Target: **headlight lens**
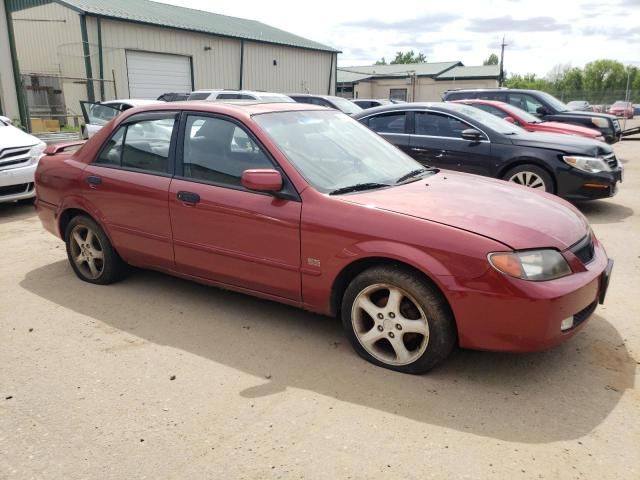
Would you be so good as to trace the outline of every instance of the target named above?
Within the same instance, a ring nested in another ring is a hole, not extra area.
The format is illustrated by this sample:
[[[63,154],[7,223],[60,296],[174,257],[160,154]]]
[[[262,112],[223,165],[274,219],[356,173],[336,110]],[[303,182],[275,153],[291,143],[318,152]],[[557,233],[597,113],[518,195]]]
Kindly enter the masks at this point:
[[[572,273],[571,269],[565,259],[557,250],[549,249],[543,249],[514,252],[497,252],[489,254],[488,258],[491,265],[497,270],[507,275],[524,280],[537,281],[551,280],[563,277]]]
[[[44,142],[40,142],[31,148],[29,152],[29,156],[32,164],[38,162],[43,155],[46,147],[46,145]]]
[[[567,156],[563,156],[564,162],[573,167],[586,172],[592,173],[607,172],[611,171],[611,169],[607,163],[603,159],[595,157]]]
[[[607,119],[598,117],[592,117],[591,120],[593,124],[600,128],[607,128],[609,125]]]

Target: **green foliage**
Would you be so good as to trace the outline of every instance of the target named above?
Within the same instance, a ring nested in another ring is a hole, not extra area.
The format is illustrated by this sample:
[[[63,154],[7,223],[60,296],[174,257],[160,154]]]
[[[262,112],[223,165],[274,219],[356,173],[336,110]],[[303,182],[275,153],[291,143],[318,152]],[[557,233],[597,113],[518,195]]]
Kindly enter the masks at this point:
[[[422,63],[426,63],[426,56],[422,53],[415,53],[414,50],[410,50],[406,52],[400,51],[396,52],[396,57],[388,64],[401,64]],[[387,65],[385,58],[383,58],[375,63],[377,65]]]
[[[491,53],[489,57],[483,61],[483,65],[498,65],[499,63],[499,59],[497,55],[493,53]]]
[[[513,74],[506,79],[505,86],[512,88],[532,89],[546,91],[565,101],[576,100],[587,100],[594,104],[607,103],[624,99],[627,86],[627,77],[629,77],[629,84],[631,101],[640,102],[640,73],[637,67],[629,66],[625,67],[622,63],[614,60],[601,59],[589,63],[582,69],[568,65],[556,65],[545,78],[538,77],[534,74]]]
[[[381,59],[375,62],[375,65],[387,65],[387,63],[385,57],[382,57]]]

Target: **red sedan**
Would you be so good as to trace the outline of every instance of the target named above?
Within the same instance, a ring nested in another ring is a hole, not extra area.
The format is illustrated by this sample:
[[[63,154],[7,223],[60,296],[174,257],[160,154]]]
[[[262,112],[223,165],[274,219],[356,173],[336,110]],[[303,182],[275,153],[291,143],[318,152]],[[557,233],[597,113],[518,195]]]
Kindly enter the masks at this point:
[[[614,115],[630,119],[634,119],[634,110],[633,106],[631,102],[617,101],[613,104],[612,104],[608,110],[608,113]]]
[[[522,127],[526,130],[532,132],[538,131],[552,133],[575,135],[601,141],[605,140],[600,131],[581,126],[558,122],[548,121],[544,121],[537,117],[519,108],[504,102],[478,99],[472,99],[468,100],[458,100],[453,103],[462,103],[474,106]]]
[[[109,123],[74,153],[50,146],[36,170],[37,211],[45,228],[65,241],[70,265],[82,281],[106,285],[123,277],[129,265],[158,270],[173,275],[340,317],[347,335],[359,355],[375,364],[402,372],[421,373],[441,362],[455,347],[521,352],[544,349],[574,336],[604,297],[612,264],[584,218],[574,207],[557,197],[498,180],[423,167],[376,134],[340,112],[306,104],[228,104],[188,102],[133,108]]]

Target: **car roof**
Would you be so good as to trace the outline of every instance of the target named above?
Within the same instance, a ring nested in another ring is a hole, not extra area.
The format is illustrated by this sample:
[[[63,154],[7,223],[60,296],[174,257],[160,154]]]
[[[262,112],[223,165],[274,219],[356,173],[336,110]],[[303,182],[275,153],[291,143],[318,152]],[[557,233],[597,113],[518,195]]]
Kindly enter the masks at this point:
[[[381,98],[358,98],[354,99],[349,99],[352,101],[383,101],[390,102],[390,100],[389,99]]]
[[[453,102],[409,102],[405,103],[385,105],[366,109],[361,112],[356,113],[351,117],[358,119],[378,113],[398,111],[429,109],[438,110],[446,112],[451,112],[455,109],[452,108]]]
[[[141,99],[119,99],[115,100],[111,100],[102,102],[99,103],[107,105],[117,103],[122,103],[127,104],[133,106],[140,106],[158,104],[162,104],[167,103],[159,100]]]
[[[329,100],[338,98],[341,99],[350,100],[343,97],[339,97],[330,95],[315,94],[301,93],[289,93],[291,94],[286,94],[287,96],[292,97],[305,97],[320,98],[329,99]]]

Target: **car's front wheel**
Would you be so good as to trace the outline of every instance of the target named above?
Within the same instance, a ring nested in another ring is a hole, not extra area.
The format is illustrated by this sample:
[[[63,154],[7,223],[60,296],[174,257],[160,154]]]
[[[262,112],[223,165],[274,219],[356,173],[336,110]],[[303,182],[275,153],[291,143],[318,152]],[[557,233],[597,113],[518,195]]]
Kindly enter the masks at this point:
[[[540,167],[530,164],[523,165],[520,165],[509,170],[503,177],[506,180],[530,188],[543,190],[549,193],[555,193],[553,178],[551,176],[547,171]]]
[[[71,219],[67,226],[65,234],[67,255],[70,263],[74,271],[79,278],[87,282],[97,284],[110,284],[120,279],[126,271],[126,265],[115,250],[101,227],[92,219],[87,216],[80,215]]]
[[[404,269],[382,266],[372,268],[359,274],[346,289],[343,299],[341,312],[343,327],[353,347],[360,356],[374,364],[397,371],[415,374],[425,373],[446,358],[456,344],[456,332],[453,317],[443,296],[436,288],[412,272]]]

